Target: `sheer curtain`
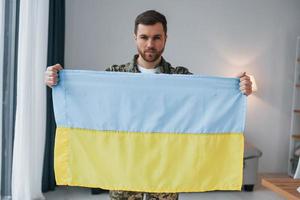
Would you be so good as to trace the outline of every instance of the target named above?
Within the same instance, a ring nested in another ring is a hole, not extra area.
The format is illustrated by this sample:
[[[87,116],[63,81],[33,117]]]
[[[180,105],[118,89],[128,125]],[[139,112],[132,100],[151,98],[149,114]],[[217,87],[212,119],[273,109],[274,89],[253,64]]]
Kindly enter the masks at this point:
[[[21,200],[44,199],[41,189],[45,133],[46,115],[46,88],[43,80],[45,67],[47,63],[48,19],[49,5],[49,0],[22,0],[20,3],[18,61],[17,96],[16,115],[15,132],[13,160],[12,179],[12,198],[15,200]]]

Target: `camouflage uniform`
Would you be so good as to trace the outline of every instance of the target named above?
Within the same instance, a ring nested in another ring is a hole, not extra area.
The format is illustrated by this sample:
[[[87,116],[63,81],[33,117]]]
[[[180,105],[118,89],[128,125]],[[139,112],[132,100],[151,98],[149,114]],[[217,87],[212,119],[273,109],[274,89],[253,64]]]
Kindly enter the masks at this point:
[[[141,192],[125,191],[121,191],[111,190],[109,193],[111,200],[143,200],[143,196],[145,194]],[[132,61],[126,64],[120,65],[114,65],[106,69],[105,71],[124,72],[141,73],[138,69],[137,62],[138,55],[135,55]],[[162,58],[160,63],[155,67],[159,68],[160,73],[171,74],[191,74],[187,68],[181,67],[172,67],[170,63],[167,62]],[[177,200],[178,198],[178,193],[146,193],[146,200]]]
[[[171,74],[192,74],[187,68],[179,66],[180,67],[172,67],[170,63],[167,62],[162,58],[160,63],[155,67],[158,67],[160,69],[160,73]],[[105,70],[106,71],[123,72],[127,72],[140,73],[139,69],[138,71],[137,61],[138,55],[135,55],[132,61],[128,63],[120,65],[113,65]]]

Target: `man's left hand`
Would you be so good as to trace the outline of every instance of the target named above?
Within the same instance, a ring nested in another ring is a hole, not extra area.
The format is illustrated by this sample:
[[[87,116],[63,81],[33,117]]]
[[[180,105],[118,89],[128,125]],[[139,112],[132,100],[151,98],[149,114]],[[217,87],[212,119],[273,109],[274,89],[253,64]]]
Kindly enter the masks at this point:
[[[252,92],[252,83],[249,76],[245,74],[247,73],[246,72],[242,72],[237,75],[237,78],[240,78],[240,88],[241,92],[247,96],[251,94]]]

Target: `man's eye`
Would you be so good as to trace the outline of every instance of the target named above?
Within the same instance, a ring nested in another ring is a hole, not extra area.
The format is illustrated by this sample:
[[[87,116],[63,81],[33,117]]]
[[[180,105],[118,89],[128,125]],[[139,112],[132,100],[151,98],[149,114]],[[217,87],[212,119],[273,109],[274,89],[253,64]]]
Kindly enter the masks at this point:
[[[146,36],[141,36],[140,38],[144,40],[148,39],[147,38]]]
[[[155,39],[153,40],[160,40],[162,38],[158,36],[153,38]]]

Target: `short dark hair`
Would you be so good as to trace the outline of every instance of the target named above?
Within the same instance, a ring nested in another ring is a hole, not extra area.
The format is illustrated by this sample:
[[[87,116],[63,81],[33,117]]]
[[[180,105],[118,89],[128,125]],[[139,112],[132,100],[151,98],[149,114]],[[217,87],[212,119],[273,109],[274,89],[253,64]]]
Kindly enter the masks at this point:
[[[164,15],[154,10],[148,10],[140,14],[136,17],[135,22],[134,33],[137,34],[138,25],[140,24],[147,25],[153,25],[157,23],[161,23],[163,27],[165,34],[167,34],[167,21]]]

